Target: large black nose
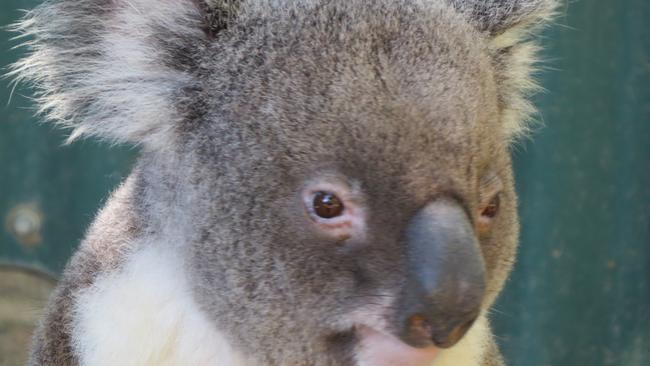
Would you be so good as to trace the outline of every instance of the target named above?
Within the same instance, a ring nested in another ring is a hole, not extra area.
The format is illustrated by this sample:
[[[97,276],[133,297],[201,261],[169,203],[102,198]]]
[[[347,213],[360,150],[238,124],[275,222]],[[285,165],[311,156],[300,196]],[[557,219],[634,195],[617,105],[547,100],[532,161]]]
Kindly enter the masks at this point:
[[[459,341],[470,327],[479,314],[485,289],[485,265],[478,242],[467,214],[458,203],[450,199],[440,199],[421,209],[410,221],[406,231],[407,247],[407,280],[398,303],[397,325],[400,330],[400,338],[405,342],[415,347],[425,347],[433,344],[443,348],[450,347]]]

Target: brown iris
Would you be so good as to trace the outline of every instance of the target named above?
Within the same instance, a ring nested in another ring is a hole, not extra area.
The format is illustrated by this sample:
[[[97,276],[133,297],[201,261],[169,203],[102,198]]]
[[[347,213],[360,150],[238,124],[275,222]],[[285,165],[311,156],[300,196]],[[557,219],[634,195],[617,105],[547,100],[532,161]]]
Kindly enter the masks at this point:
[[[483,217],[490,218],[490,219],[496,217],[499,211],[500,205],[500,198],[498,194],[492,198],[482,211],[481,214]]]
[[[315,214],[322,218],[330,219],[341,215],[344,210],[344,206],[341,200],[335,195],[328,192],[320,191],[315,194],[313,202],[313,207]]]

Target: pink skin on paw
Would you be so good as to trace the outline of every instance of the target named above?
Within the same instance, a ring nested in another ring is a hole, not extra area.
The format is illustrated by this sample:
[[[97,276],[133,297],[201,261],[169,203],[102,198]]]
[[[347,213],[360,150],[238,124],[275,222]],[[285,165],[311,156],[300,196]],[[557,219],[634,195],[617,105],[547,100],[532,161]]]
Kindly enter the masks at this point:
[[[361,342],[358,359],[359,365],[364,366],[430,366],[433,362],[437,353],[438,349],[434,347],[425,348],[421,349],[412,347],[406,344],[392,336],[379,332],[367,327],[359,327],[358,332]]]

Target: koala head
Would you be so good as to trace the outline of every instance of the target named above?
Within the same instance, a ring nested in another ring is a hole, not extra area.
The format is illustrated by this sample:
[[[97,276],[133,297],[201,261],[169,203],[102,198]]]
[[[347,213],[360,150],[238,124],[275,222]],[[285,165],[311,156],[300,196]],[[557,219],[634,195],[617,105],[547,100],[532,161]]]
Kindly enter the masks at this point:
[[[194,296],[207,316],[240,351],[263,364],[357,364],[370,352],[383,352],[380,339],[423,351],[454,346],[490,306],[501,288],[514,259],[518,228],[509,146],[522,133],[533,110],[525,96],[536,88],[529,76],[536,48],[528,34],[551,15],[553,0],[399,0],[268,1],[130,0],[50,1],[30,13],[19,29],[33,38],[30,56],[15,67],[14,75],[36,82],[43,113],[72,131],[71,140],[82,135],[99,136],[110,141],[139,144],[143,152],[136,170],[145,192],[138,207],[148,226],[146,232],[177,250],[193,283]]]

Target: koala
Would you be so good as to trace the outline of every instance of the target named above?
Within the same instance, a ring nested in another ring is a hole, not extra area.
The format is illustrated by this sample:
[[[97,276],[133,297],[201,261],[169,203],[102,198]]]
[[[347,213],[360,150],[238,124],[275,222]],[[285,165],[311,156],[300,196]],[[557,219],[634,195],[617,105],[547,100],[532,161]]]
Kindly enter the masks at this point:
[[[65,270],[34,336],[29,365],[192,365],[491,366],[504,365],[488,324],[488,313],[507,277],[516,254],[518,223],[509,147],[527,131],[534,109],[527,98],[537,87],[531,76],[538,46],[533,36],[552,16],[557,3],[547,0],[45,0],[14,27],[26,38],[27,56],[11,69],[16,80],[33,84],[41,114],[70,131],[70,141],[90,135],[111,143],[139,146],[139,157],[132,171],[101,209]]]

